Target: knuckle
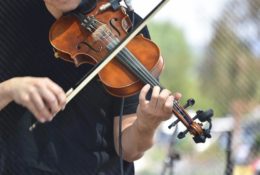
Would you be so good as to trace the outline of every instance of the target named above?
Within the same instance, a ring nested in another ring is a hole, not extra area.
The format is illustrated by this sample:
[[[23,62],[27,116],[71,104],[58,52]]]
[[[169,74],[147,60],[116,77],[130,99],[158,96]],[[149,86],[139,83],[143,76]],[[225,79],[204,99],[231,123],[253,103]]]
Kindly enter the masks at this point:
[[[46,77],[43,78],[44,83],[50,83],[51,82],[50,78]]]
[[[153,93],[151,97],[153,98],[151,99],[158,99],[159,95],[154,93]]]
[[[27,90],[30,95],[32,96],[36,91],[36,89],[32,86],[28,87],[28,90]]]
[[[54,98],[56,97],[50,96],[49,95],[48,102],[53,105],[57,103],[57,100]]]
[[[61,102],[63,104],[65,104],[67,99],[65,95],[60,96],[62,97]]]
[[[22,94],[21,97],[21,102],[26,104],[30,102],[30,98],[28,94]]]
[[[172,111],[173,106],[172,103],[167,103],[167,101],[164,105],[164,111]]]
[[[161,94],[158,96],[158,100],[166,100],[167,97],[166,94]]]
[[[44,81],[42,79],[38,79],[34,81],[35,86],[38,88],[42,88],[44,85]]]

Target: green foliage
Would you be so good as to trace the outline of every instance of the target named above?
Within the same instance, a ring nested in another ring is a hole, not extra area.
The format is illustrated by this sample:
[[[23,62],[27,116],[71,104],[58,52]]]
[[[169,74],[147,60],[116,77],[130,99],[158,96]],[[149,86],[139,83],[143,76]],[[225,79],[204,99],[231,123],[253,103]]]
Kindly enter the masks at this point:
[[[260,80],[259,75],[260,73],[259,60],[253,52],[249,43],[251,42],[250,37],[254,38],[252,33],[248,33],[248,38],[243,37],[248,30],[240,24],[249,24],[256,29],[256,25],[257,21],[250,11],[250,9],[255,9],[255,6],[260,7],[260,3],[249,3],[243,0],[240,0],[240,4],[234,1],[227,8],[221,19],[215,24],[214,36],[207,50],[206,57],[202,64],[200,71],[200,75],[203,83],[201,87],[205,93],[215,100],[215,105],[219,112],[219,113],[223,115],[229,112],[233,104],[238,101],[242,101],[245,105],[251,102],[259,102],[259,82]],[[230,6],[237,9],[236,13],[230,13]],[[243,8],[248,7],[248,9]],[[245,4],[249,5],[245,6]]]
[[[163,85],[169,89],[175,91],[179,91],[185,94],[187,94],[190,81],[188,77],[188,72],[192,63],[190,55],[190,51],[188,47],[184,37],[180,29],[175,28],[169,23],[163,23],[161,24],[151,24],[149,27],[152,39],[161,49],[161,53],[164,59],[165,63],[165,69],[164,69],[160,79]]]
[[[182,30],[174,26],[170,23],[164,22],[158,23],[152,23],[148,26],[151,36],[152,40],[159,46],[160,50],[165,62],[165,67],[160,77],[161,84],[165,87],[169,89],[173,92],[178,92],[182,93],[181,103],[184,104],[188,98],[193,98],[196,100],[196,104],[193,109],[205,109],[210,108],[212,104],[211,100],[207,98],[199,88],[200,81],[196,69],[197,65],[195,56],[191,49],[188,45],[185,37]]]

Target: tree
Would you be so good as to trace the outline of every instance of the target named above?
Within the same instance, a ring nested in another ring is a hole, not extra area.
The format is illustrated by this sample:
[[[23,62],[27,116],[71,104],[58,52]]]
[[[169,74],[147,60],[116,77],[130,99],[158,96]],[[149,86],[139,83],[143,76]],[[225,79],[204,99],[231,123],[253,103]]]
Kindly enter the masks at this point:
[[[200,68],[200,75],[202,79],[202,83],[201,86],[204,92],[211,96],[215,103],[215,107],[220,114],[225,114],[230,111],[235,104],[240,104],[237,113],[244,112],[248,109],[247,108],[259,100],[260,94],[259,95],[260,79],[260,69],[259,56],[256,49],[257,47],[260,55],[260,42],[259,15],[257,16],[257,11],[260,7],[260,3],[255,0],[233,0],[225,9],[221,18],[215,24],[215,28],[214,35],[208,47],[205,59]]]

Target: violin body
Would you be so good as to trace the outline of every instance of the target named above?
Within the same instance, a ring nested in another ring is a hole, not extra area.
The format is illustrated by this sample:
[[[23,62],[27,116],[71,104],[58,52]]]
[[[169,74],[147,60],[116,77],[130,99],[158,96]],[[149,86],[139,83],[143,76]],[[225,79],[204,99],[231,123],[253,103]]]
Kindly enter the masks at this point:
[[[77,66],[86,63],[95,65],[102,62],[119,45],[121,41],[128,37],[128,30],[133,27],[124,7],[114,10],[111,7],[110,1],[106,0],[100,0],[92,11],[86,14],[78,12],[73,13],[63,16],[54,23],[51,28],[49,34],[49,40],[55,51],[55,56],[73,63]],[[160,55],[160,51],[157,45],[148,39],[145,38],[141,35],[137,35],[127,44],[125,48],[121,49],[113,60],[104,65],[98,74],[101,81],[109,93],[115,96],[123,97],[132,95],[140,91],[144,84],[149,84],[153,87],[158,86],[163,89],[156,77],[159,76],[163,68],[163,60]],[[191,118],[185,109],[195,103],[194,99],[189,99],[186,105],[180,106],[176,100],[173,101],[173,105],[172,112],[178,119],[169,126],[170,128],[180,122],[188,129],[179,133],[178,138],[184,138],[189,131],[194,136],[193,138],[196,143],[204,143],[206,139],[211,137],[210,132],[212,126],[211,121],[213,114],[213,110],[203,111],[199,110],[195,117]],[[68,101],[77,94],[83,85],[74,90],[68,91],[69,96]],[[202,123],[195,122],[196,118],[203,122],[208,122],[209,126],[207,129],[202,128]],[[88,81],[82,81],[83,84]],[[162,5],[166,0],[161,2]]]
[[[96,8],[89,13],[84,15],[95,19],[97,24],[94,29],[86,30],[76,16],[70,15],[63,16],[52,25],[49,35],[49,39],[55,51],[56,56],[73,63],[77,66],[85,63],[92,64],[96,64],[106,57],[110,51],[108,48],[109,43],[118,40],[120,41],[126,37],[128,33],[127,32],[132,25],[130,20],[123,6],[119,10],[115,11],[112,9],[108,9],[104,11],[100,12],[100,8],[108,2],[103,0],[98,2]],[[115,96],[129,96],[140,91],[144,84],[140,79],[120,63],[116,57],[99,72],[99,77],[102,82],[109,93]],[[138,35],[125,47],[134,57],[138,59],[141,64],[155,77],[159,76],[163,68],[163,61],[158,46],[148,39],[143,37],[142,35]]]

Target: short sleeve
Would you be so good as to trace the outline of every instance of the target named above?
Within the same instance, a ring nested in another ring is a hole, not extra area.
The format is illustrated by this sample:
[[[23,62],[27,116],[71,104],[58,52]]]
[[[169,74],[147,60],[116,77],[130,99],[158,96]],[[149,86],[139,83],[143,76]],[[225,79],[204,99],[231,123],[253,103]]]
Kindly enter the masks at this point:
[[[139,103],[139,93],[138,93],[136,94],[135,94],[129,97],[125,97],[124,100],[124,104],[123,113],[124,115],[129,114],[136,113],[136,110]],[[115,97],[113,101],[113,116],[118,116],[120,115],[121,107],[123,100],[123,98]]]

